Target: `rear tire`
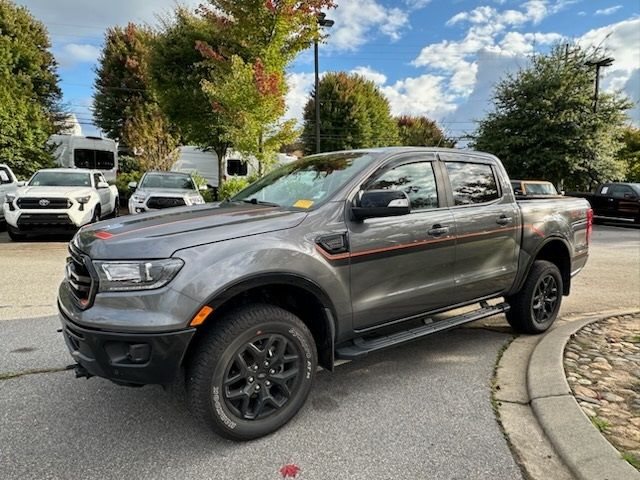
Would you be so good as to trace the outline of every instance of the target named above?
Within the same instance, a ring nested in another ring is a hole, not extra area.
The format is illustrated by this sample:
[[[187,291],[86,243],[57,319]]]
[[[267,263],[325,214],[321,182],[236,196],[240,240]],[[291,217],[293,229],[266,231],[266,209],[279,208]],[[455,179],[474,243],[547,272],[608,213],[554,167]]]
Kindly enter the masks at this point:
[[[550,262],[537,259],[534,263],[522,288],[518,293],[506,299],[511,308],[506,314],[507,320],[514,330],[520,333],[537,334],[545,332],[554,322],[561,306],[563,287],[562,277],[557,266]]]
[[[191,409],[197,418],[222,436],[234,440],[250,440],[272,433],[292,419],[305,402],[310,390],[317,365],[317,354],[313,337],[304,323],[289,311],[272,305],[256,304],[234,310],[216,320],[216,325],[198,344],[187,370],[187,396]]]
[[[96,205],[94,212],[94,213],[90,222],[90,224],[93,224],[99,222],[101,219],[101,209],[100,205]]]
[[[9,236],[12,241],[22,241],[26,239],[26,234],[22,233],[17,229],[7,224],[7,231]]]
[[[115,201],[114,208],[112,213],[110,216],[110,218],[117,218],[119,215],[119,198],[116,198]]]

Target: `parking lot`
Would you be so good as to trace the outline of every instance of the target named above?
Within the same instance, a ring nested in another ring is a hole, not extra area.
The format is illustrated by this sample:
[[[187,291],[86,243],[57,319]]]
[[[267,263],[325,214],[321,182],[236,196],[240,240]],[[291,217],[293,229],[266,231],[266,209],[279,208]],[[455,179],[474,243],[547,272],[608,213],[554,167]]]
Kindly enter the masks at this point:
[[[467,328],[458,329],[369,356],[366,360],[338,366],[335,373],[320,372],[306,407],[288,425],[271,436],[241,445],[219,439],[193,420],[176,393],[158,387],[122,388],[102,379],[76,380],[71,372],[61,370],[72,361],[59,334],[55,310],[55,292],[62,275],[68,239],[42,239],[14,244],[0,231],[0,369],[0,478],[219,478],[266,479],[279,477],[277,469],[289,461],[300,465],[303,479],[346,478],[482,478],[509,479],[522,477],[493,414],[490,398],[490,382],[497,354],[511,336],[507,329]],[[587,268],[574,280],[572,295],[563,302],[562,316],[640,305],[640,230],[635,227],[595,226],[591,254]],[[506,326],[505,320],[499,318],[489,323]]]

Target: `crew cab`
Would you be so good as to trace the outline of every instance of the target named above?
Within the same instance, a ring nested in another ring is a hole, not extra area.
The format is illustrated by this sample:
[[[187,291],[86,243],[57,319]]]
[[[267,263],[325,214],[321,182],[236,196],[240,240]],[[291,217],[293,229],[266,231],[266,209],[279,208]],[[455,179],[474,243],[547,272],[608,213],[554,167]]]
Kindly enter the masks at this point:
[[[177,172],[147,172],[142,177],[139,183],[130,182],[128,186],[133,192],[129,200],[129,214],[143,213],[149,211],[182,206],[201,205],[205,202],[190,174]],[[203,185],[203,189],[208,188]]]
[[[3,211],[11,239],[20,240],[30,233],[49,233],[63,229],[76,229],[110,216],[115,217],[118,212],[118,192],[116,187],[108,184],[100,171],[96,170],[55,168],[37,171],[26,184],[17,188],[15,192],[5,195]]]
[[[4,201],[6,194],[13,194],[17,188],[18,185],[18,181],[11,169],[5,164],[0,164],[0,202]],[[4,222],[4,216],[3,209],[0,209],[0,222]]]
[[[515,180],[511,179],[511,184],[516,197],[525,196],[558,196],[558,193],[555,187],[551,182],[536,180]]]
[[[515,330],[528,333],[546,332],[558,314],[563,296],[570,293],[572,279],[587,263],[592,215],[586,200],[566,197],[517,201],[500,160],[489,154],[451,149],[396,147],[327,153],[308,157],[278,168],[223,203],[179,208],[101,223],[81,229],[70,243],[66,278],[59,287],[58,303],[64,338],[74,360],[77,377],[101,376],[123,385],[184,383],[191,408],[204,424],[230,439],[245,440],[268,434],[285,424],[304,405],[318,365],[332,371],[336,359],[351,360],[502,312]]]
[[[610,220],[640,223],[640,183],[606,183],[601,185],[596,188],[595,193],[569,193],[568,195],[581,198],[588,200],[594,212],[594,216],[596,220]]]

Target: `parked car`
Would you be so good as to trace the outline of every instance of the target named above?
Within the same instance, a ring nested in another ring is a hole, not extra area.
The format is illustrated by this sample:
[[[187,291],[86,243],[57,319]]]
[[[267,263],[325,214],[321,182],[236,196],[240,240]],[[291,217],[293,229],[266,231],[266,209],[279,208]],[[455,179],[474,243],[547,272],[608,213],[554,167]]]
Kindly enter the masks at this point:
[[[640,223],[640,183],[608,183],[598,186],[594,193],[583,193],[571,192],[567,194],[570,196],[584,198],[588,200],[594,212],[594,217],[598,220],[611,220]]]
[[[75,169],[44,169],[36,172],[26,184],[16,189],[15,193],[5,195],[3,210],[7,224],[9,236],[14,240],[20,240],[30,233],[48,233],[62,229],[76,229],[90,223],[94,223],[109,216],[116,217],[118,212],[118,196],[117,187],[109,185],[101,172],[97,170]]]
[[[110,139],[92,136],[70,135],[63,135],[58,134],[50,136],[47,143],[54,147],[54,155],[56,163],[59,167],[70,168],[93,169],[100,171],[108,182],[115,183],[118,170],[118,145],[116,141]]]
[[[395,147],[319,154],[302,159],[271,172],[228,201],[191,210],[183,209],[102,223],[82,229],[71,242],[67,276],[59,288],[58,303],[64,338],[75,361],[77,377],[101,376],[123,385],[176,384],[183,371],[189,403],[202,422],[227,437],[241,441],[266,435],[285,424],[305,404],[318,364],[331,371],[337,358],[349,360],[486,317],[506,312],[508,322],[520,333],[546,332],[557,316],[563,295],[569,295],[572,279],[587,262],[592,216],[586,200],[564,197],[516,201],[505,170],[498,158],[484,153],[435,148]],[[476,309],[456,314],[458,307],[476,304]]]
[[[146,172],[138,183],[134,182],[129,182],[129,188],[134,191],[129,200],[129,213],[134,214],[174,207],[200,205],[205,203],[199,189],[189,174],[174,172]]]
[[[557,196],[559,195],[555,187],[551,182],[534,180],[513,180],[512,178],[511,183],[512,187],[516,196]]]
[[[18,185],[17,179],[10,168],[5,164],[0,164],[0,201],[4,202],[5,196],[9,194],[14,194],[15,191]],[[4,222],[4,216],[3,209],[0,209],[0,222]]]

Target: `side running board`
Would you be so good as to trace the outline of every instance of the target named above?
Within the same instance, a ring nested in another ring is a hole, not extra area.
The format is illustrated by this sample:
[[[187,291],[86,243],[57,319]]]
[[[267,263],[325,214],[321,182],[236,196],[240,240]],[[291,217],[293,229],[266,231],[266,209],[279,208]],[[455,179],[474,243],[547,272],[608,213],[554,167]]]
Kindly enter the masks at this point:
[[[501,303],[494,306],[490,306],[483,302],[481,308],[464,314],[430,323],[422,326],[384,336],[374,338],[364,339],[360,337],[353,340],[349,343],[336,349],[336,359],[352,360],[366,356],[368,353],[392,347],[441,331],[456,327],[463,324],[471,322],[508,311],[511,307],[505,302]]]

